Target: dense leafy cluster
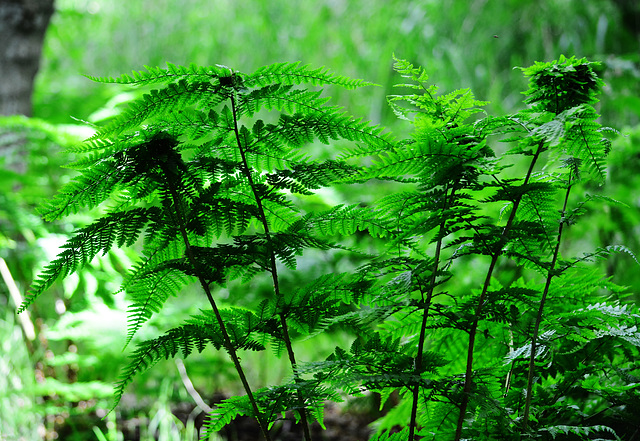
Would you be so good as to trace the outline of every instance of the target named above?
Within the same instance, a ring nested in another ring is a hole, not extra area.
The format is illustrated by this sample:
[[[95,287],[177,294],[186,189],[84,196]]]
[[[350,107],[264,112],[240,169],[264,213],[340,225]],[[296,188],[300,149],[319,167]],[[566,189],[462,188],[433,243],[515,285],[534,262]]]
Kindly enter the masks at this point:
[[[621,289],[585,263],[627,249],[621,246],[597,249],[580,256],[562,256],[562,239],[592,204],[606,198],[590,195],[575,197],[584,180],[603,181],[610,143],[593,107],[602,84],[586,60],[564,58],[522,69],[531,82],[526,101],[532,107],[510,116],[486,116],[469,89],[440,95],[423,70],[397,59],[395,69],[408,83],[399,85],[410,93],[388,97],[394,113],[414,126],[411,139],[396,141],[379,127],[350,116],[311,86],[361,87],[369,84],[293,63],[274,64],[247,75],[223,66],[169,66],[97,81],[159,87],[141,97],[74,151],[84,156],[72,165],[82,173],[40,210],[48,221],[85,210],[99,209],[98,220],[76,231],[59,255],[36,280],[21,311],[54,283],[114,247],[141,245],[140,258],[122,284],[130,299],[128,344],[147,321],[187,284],[198,283],[208,306],[157,338],[139,343],[115,390],[119,400],[134,376],[162,359],[212,348],[227,351],[246,393],[225,401],[211,415],[207,427],[214,432],[240,414],[256,418],[267,441],[272,424],[288,412],[303,426],[305,439],[311,439],[308,421],[322,422],[324,403],[345,394],[378,393],[386,400],[397,391],[401,401],[380,422],[375,440],[454,439],[611,439],[639,429],[631,417],[638,408],[638,367],[632,364],[640,349],[639,311],[615,298]],[[351,273],[326,274],[295,289],[282,290],[279,272],[296,270],[296,258],[306,250],[350,249],[350,237],[359,231],[384,240],[386,246]],[[370,205],[339,205],[328,210],[304,213],[296,201],[331,185],[371,181],[393,181],[397,190]],[[289,357],[292,377],[283,384],[253,388],[248,382],[238,352],[266,350],[270,346]],[[250,306],[219,308],[215,290],[238,278],[247,285],[257,273],[270,276],[273,296]],[[295,342],[339,327],[353,333],[351,348],[338,348],[326,360],[296,360]],[[304,151],[307,145],[338,140],[355,142],[336,159],[316,160]]]

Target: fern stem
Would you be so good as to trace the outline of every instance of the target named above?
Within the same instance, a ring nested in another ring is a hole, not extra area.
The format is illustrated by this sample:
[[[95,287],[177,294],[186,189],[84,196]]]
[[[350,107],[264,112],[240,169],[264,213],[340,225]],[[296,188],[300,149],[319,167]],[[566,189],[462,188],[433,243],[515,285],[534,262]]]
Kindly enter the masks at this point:
[[[238,125],[235,95],[235,91],[230,96],[234,127],[234,131],[245,174],[247,178],[256,202],[260,219],[265,233],[271,268],[270,272],[272,277],[275,298],[281,300],[282,296],[279,285],[279,279],[277,269],[277,264],[270,234],[270,230],[261,198],[256,188],[241,140]],[[282,337],[285,343],[289,360],[292,368],[293,377],[296,384],[301,381],[285,315],[280,312],[279,318],[282,329]],[[296,394],[305,441],[311,441],[312,440],[307,418],[307,413],[303,399],[297,390]]]
[[[537,342],[542,319],[543,311],[553,277],[555,276],[554,272],[558,257],[560,248],[563,229],[565,223],[563,219],[566,213],[570,193],[572,186],[570,173],[569,180],[569,184],[566,191],[564,203],[561,213],[561,220],[558,230],[558,234],[552,260],[548,272],[546,281],[537,314],[532,337],[528,367],[528,374],[524,413],[523,414],[523,427],[525,431],[528,426],[530,410],[532,398],[532,393],[535,365],[535,355],[537,348]]]
[[[512,209],[509,218],[502,231],[501,235],[490,263],[484,283],[483,288],[474,313],[474,319],[469,330],[469,338],[465,376],[463,391],[460,407],[460,411],[454,441],[460,441],[466,413],[469,401],[471,391],[473,371],[475,340],[480,319],[492,277],[499,258],[502,254],[518,209],[523,196],[521,194],[514,199]],[[543,142],[538,143],[536,151],[533,156],[528,170],[522,185],[527,185],[530,179],[537,161],[542,152]]]
[[[255,414],[262,433],[266,441],[272,441],[266,424],[259,409],[258,405],[241,364],[235,348],[228,333],[224,322],[211,291],[209,285],[202,276],[198,276],[198,280],[206,295],[211,306],[221,331],[225,348],[232,361]],[[178,219],[179,230],[185,245],[187,256],[195,270],[198,271],[198,267],[185,226],[185,219]],[[179,197],[175,188],[170,181],[168,186],[176,207],[179,206]],[[180,215],[179,210],[176,208],[177,214]]]
[[[426,336],[426,331],[429,312],[435,286],[441,251],[446,220],[443,220],[439,226],[438,235],[438,240],[436,245],[433,268],[427,289],[426,298],[423,291],[423,314],[418,345],[418,351],[414,362],[416,374],[421,378],[423,366],[424,343]],[[415,430],[417,426],[417,414],[419,399],[420,385],[416,384],[412,392],[413,396],[408,441],[414,441],[415,434]],[[445,193],[442,210],[444,211],[449,203],[446,195],[447,189],[445,189]],[[455,192],[455,188],[451,194],[450,199],[452,199]]]

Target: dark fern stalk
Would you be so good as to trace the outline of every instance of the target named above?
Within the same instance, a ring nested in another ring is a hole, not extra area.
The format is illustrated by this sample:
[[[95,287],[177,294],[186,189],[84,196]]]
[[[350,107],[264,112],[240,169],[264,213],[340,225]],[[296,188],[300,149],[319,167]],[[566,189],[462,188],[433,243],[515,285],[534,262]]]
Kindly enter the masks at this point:
[[[565,61],[564,65],[535,65],[527,71],[532,77],[532,86],[537,86],[538,91],[530,94],[529,102],[534,104],[536,108],[549,111],[552,107],[556,116],[561,113],[564,126],[557,128],[552,139],[552,146],[564,149],[570,156],[562,162],[569,171],[563,205],[561,212],[556,242],[548,266],[546,280],[534,324],[529,357],[525,405],[523,415],[523,426],[526,431],[529,423],[532,398],[536,355],[543,314],[553,277],[560,276],[563,269],[557,267],[563,230],[567,224],[575,221],[575,214],[569,215],[568,210],[569,197],[574,184],[580,177],[580,165],[585,164],[591,175],[599,182],[604,181],[604,169],[601,164],[609,149],[607,140],[601,136],[602,129],[594,121],[597,116],[591,105],[595,103],[602,83],[594,74],[591,67],[592,63],[574,59]],[[551,89],[558,95],[558,86],[564,90],[570,85],[574,85],[569,89],[572,93],[566,93],[550,102],[541,97],[546,94],[548,98]],[[566,68],[564,76],[558,77],[557,73]]]
[[[269,271],[272,277],[274,294],[278,300],[282,297],[280,290],[277,269],[276,259],[270,234],[269,226],[262,203],[262,199],[253,180],[250,168],[245,153],[246,146],[243,145],[239,132],[236,105],[236,99],[235,94],[230,96],[233,119],[234,131],[239,152],[241,157],[243,169],[248,181],[256,203],[258,211],[258,216],[264,230],[270,267]],[[279,315],[283,338],[293,373],[295,382],[299,383],[300,379],[296,360],[286,319],[284,314],[280,313]],[[307,414],[304,403],[304,398],[296,393],[301,417],[301,422],[303,429],[304,439],[311,441],[311,435],[307,419]]]
[[[438,276],[441,272],[441,254],[443,250],[444,240],[448,234],[447,223],[452,224],[452,220],[444,213],[456,207],[456,191],[461,188],[473,173],[456,170],[457,166],[464,170],[463,163],[477,158],[462,156],[455,158],[454,151],[444,155],[435,148],[432,157],[428,152],[423,160],[432,161],[436,164],[449,162],[449,173],[442,174],[438,177],[418,174],[424,189],[440,187],[442,204],[436,208],[434,215],[442,219],[436,229],[434,255],[429,277],[424,285],[418,278],[417,283],[421,298],[419,307],[422,311],[417,350],[414,362],[416,378],[420,378],[424,371],[423,361],[430,309],[437,284]],[[422,118],[432,118],[436,125],[445,124],[451,127],[458,125],[464,126],[465,120],[472,112],[468,109],[484,103],[470,101],[465,103],[436,97],[437,88],[426,86],[428,77],[424,71],[416,69],[405,61],[396,60],[395,68],[404,77],[413,82],[404,86],[423,91],[423,95],[398,96],[390,98],[390,103],[398,114],[403,115],[404,111],[396,104],[402,100],[413,104]],[[416,435],[419,400],[422,387],[421,381],[410,387],[412,398],[409,425],[408,440],[413,441]],[[430,143],[436,140],[418,138],[418,142]],[[455,138],[449,138],[445,135],[446,142],[455,143]],[[382,169],[386,169],[393,162],[384,162]],[[471,141],[458,134],[458,140]],[[403,225],[397,228],[401,231],[407,226]],[[468,106],[460,113],[462,105]],[[408,147],[413,148],[411,142]]]
[[[415,94],[391,96],[389,101],[394,111],[403,119],[412,120],[416,130],[415,137],[381,153],[360,150],[355,153],[374,155],[374,165],[366,176],[396,180],[418,188],[384,198],[376,205],[379,221],[396,227],[389,235],[388,254],[398,254],[365,269],[375,277],[379,274],[393,278],[372,301],[393,321],[398,320],[400,324],[370,336],[370,348],[354,350],[353,359],[358,367],[350,374],[387,393],[397,387],[406,388],[410,411],[407,434],[394,434],[399,439],[415,440],[420,429],[418,419],[425,406],[419,402],[422,395],[440,396],[448,401],[445,385],[433,375],[444,363],[442,356],[426,350],[434,299],[451,275],[443,264],[443,250],[455,241],[455,234],[473,230],[476,223],[481,220],[473,206],[469,205],[470,194],[482,188],[479,178],[487,170],[492,170],[492,151],[487,147],[485,138],[468,120],[485,103],[475,100],[469,91],[464,90],[445,95],[437,95],[437,87],[425,85],[428,78],[425,72],[403,60],[396,60],[395,69],[411,83],[400,85],[415,90]],[[376,355],[395,368],[387,381],[381,379],[379,372],[387,370],[382,366],[370,374],[363,374],[370,359]],[[406,345],[402,348],[393,343],[401,337],[404,327],[416,330],[415,346]]]
[[[268,428],[260,411],[237,354],[237,352],[228,334],[225,323],[219,311],[208,284],[202,275],[198,273],[197,278],[212,308],[221,332],[224,346],[231,359],[256,416],[260,429],[265,440],[271,440]],[[188,259],[193,268],[198,272],[198,263],[195,257],[185,226],[187,223],[186,214],[180,211],[178,207],[182,207],[183,205],[177,190],[169,178],[168,181],[168,187],[173,203],[167,208],[176,207],[175,214],[177,220],[177,224],[184,242]],[[163,168],[163,171],[166,176],[171,176],[172,171]]]
[[[530,407],[531,407],[534,374],[535,368],[535,356],[537,349],[537,342],[539,335],[540,325],[542,321],[543,312],[553,277],[556,276],[556,265],[558,260],[563,230],[566,222],[567,209],[572,185],[572,181],[573,169],[569,174],[567,187],[560,219],[556,243],[548,269],[548,273],[536,317],[531,342],[530,353],[528,369],[527,384],[525,395],[525,405],[523,415],[523,427],[526,432],[528,427]]]
[[[473,380],[473,370],[475,345],[478,328],[482,315],[490,285],[496,265],[503,252],[504,247],[507,243],[516,214],[522,199],[522,194],[513,199],[510,215],[495,246],[491,252],[491,259],[483,285],[481,294],[478,298],[471,325],[469,331],[466,367],[464,378],[464,383],[456,432],[454,439],[458,441],[461,439],[464,422],[467,409],[469,402]],[[523,182],[522,186],[525,187],[529,184],[533,171],[540,154],[544,151],[542,143],[538,143]]]
[[[559,247],[567,228],[581,212],[584,203],[567,215],[569,198],[577,180],[578,167],[601,182],[608,145],[591,106],[600,83],[586,60],[562,58],[551,63],[539,63],[525,71],[531,85],[526,102],[533,106],[514,115],[467,120],[479,104],[465,90],[437,96],[435,86],[425,87],[426,75],[406,62],[396,62],[396,69],[411,82],[402,86],[423,92],[390,97],[390,104],[398,116],[414,123],[414,136],[378,152],[365,146],[352,150],[351,155],[373,156],[373,165],[358,178],[388,179],[401,184],[403,190],[383,198],[371,208],[333,210],[324,220],[349,220],[352,229],[342,228],[345,235],[357,228],[386,239],[386,251],[358,272],[374,282],[365,297],[372,328],[357,329],[358,337],[348,352],[339,348],[323,365],[337,378],[334,382],[348,391],[365,389],[380,392],[383,401],[398,390],[401,402],[382,419],[375,441],[399,441],[425,439],[519,439],[523,436],[551,439],[562,433],[584,437],[599,431],[613,433],[610,427],[581,420],[581,410],[574,403],[589,394],[597,394],[604,381],[601,372],[615,372],[621,360],[638,351],[637,314],[618,329],[607,317],[622,317],[620,307],[586,302],[600,301],[597,292],[605,283],[593,271],[575,278],[564,274],[582,263],[626,249],[612,246],[569,261],[560,258]],[[487,256],[489,265],[475,292],[476,281],[462,281],[463,265],[475,266]],[[495,159],[490,146],[490,135],[510,144],[505,153]],[[526,171],[521,178],[506,175],[515,159],[526,161]],[[523,432],[523,406],[537,417]],[[595,362],[589,357],[606,347],[608,360]],[[559,228],[556,206],[561,198],[564,209]],[[559,170],[553,170],[558,158],[567,158]],[[501,270],[515,268],[514,275],[502,276]],[[455,296],[447,289],[457,281]],[[405,429],[395,434],[392,428],[399,425]],[[539,387],[530,379],[541,378]],[[535,363],[544,356],[544,366]],[[568,168],[568,179],[560,179]],[[580,359],[570,358],[579,351]],[[410,108],[398,104],[404,100]]]
[[[437,286],[436,281],[437,275],[439,271],[440,261],[445,232],[446,220],[443,220],[438,229],[437,237],[438,237],[435,248],[433,267],[431,277],[426,288],[426,296],[421,285],[420,289],[423,312],[418,343],[417,353],[414,361],[415,365],[416,376],[421,376],[423,369],[423,359],[429,311],[433,297],[435,287]],[[417,424],[417,415],[419,407],[419,400],[421,388],[420,384],[416,384],[412,392],[413,396],[410,419],[408,441],[414,441]],[[449,191],[445,187],[444,192],[442,211],[446,209],[448,205],[449,198],[454,198],[454,189],[449,196]]]
[[[473,358],[478,325],[482,316],[487,293],[499,258],[506,252],[511,253],[506,246],[518,237],[510,237],[519,208],[524,196],[537,188],[530,186],[530,180],[540,154],[550,149],[555,150],[567,149],[569,154],[575,154],[580,158],[584,157],[588,164],[588,168],[602,176],[602,155],[594,153],[589,145],[580,145],[585,138],[573,137],[568,149],[563,142],[565,128],[581,118],[581,106],[588,105],[594,102],[594,95],[601,84],[591,69],[590,64],[583,60],[561,58],[558,62],[540,63],[523,71],[530,77],[531,89],[524,94],[529,95],[526,102],[533,105],[531,113],[540,112],[550,115],[541,125],[534,120],[529,122],[530,126],[528,139],[536,145],[520,191],[512,200],[511,213],[493,252],[481,294],[478,300],[474,315],[474,319],[469,330],[469,339],[464,388],[456,432],[455,441],[460,441],[470,395],[473,378]],[[552,275],[550,270],[543,296],[545,300]],[[558,257],[554,254],[552,267]],[[526,398],[530,404],[530,395]],[[530,356],[535,357],[535,352]]]

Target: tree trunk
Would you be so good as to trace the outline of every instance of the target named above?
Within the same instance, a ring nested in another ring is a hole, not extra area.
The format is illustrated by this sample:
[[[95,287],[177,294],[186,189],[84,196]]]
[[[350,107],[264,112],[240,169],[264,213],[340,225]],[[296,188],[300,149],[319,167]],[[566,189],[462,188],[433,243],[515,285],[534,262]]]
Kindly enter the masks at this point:
[[[32,105],[31,100],[35,76],[38,71],[44,36],[52,14],[54,10],[54,0],[0,0],[0,115],[8,115],[21,114],[30,116],[32,112]]]

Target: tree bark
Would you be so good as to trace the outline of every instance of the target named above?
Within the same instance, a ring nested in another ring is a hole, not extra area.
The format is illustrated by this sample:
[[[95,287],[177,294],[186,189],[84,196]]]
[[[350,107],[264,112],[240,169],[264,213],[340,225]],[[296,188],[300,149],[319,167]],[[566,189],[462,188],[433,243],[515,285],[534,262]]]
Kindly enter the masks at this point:
[[[32,112],[32,96],[35,76],[38,71],[45,33],[54,9],[54,0],[0,0],[0,115],[10,115],[21,114],[30,116]]]

